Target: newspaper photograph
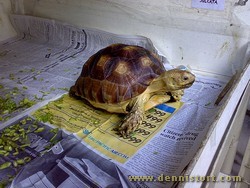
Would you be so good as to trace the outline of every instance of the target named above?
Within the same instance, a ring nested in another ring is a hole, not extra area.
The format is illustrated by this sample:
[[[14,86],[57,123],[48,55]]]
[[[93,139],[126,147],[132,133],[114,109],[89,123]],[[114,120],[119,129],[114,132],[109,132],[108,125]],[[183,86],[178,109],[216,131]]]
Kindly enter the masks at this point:
[[[54,20],[22,15],[11,15],[12,23],[18,33],[17,37],[9,39],[0,43],[0,127],[1,131],[0,144],[0,186],[5,187],[50,187],[157,187],[169,187],[174,186],[176,182],[169,182],[159,181],[162,175],[176,176],[181,175],[200,147],[210,126],[217,115],[221,105],[213,105],[227,82],[195,73],[196,79],[194,84],[186,90],[181,102],[170,102],[161,104],[147,111],[144,117],[141,127],[130,136],[124,137],[118,134],[119,124],[125,115],[112,113],[97,109],[68,95],[69,89],[81,73],[82,67],[88,58],[99,50],[111,44],[120,43],[137,45],[159,54],[149,39],[141,36],[130,36],[118,35],[90,28],[80,28]],[[153,176],[150,181],[137,181],[134,176]],[[173,68],[164,57],[159,56],[167,70]]]

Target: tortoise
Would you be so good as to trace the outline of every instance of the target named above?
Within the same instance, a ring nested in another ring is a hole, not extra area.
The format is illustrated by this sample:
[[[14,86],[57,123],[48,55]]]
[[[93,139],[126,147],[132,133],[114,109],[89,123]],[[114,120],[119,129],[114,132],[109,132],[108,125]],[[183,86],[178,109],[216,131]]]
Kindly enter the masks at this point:
[[[134,45],[118,44],[113,44],[100,50],[89,58],[83,66],[82,71],[80,75],[73,86],[70,88],[69,95],[87,100],[94,107],[114,113],[121,113],[126,114],[119,127],[119,133],[124,137],[128,136],[136,130],[142,123],[145,111],[146,111],[162,103],[169,101],[171,98],[177,101],[181,100],[183,94],[183,90],[191,86],[195,80],[195,76],[189,71],[177,69],[166,70],[159,58],[156,54],[142,47]]]

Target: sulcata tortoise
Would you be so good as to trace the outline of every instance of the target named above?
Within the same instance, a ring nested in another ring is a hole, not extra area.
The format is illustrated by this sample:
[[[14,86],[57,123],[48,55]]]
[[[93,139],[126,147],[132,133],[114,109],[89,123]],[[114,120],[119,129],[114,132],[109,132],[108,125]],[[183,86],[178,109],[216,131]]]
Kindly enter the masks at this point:
[[[172,96],[176,101],[180,100],[183,94],[183,89],[191,86],[195,80],[195,76],[188,71],[176,69],[166,71],[162,63],[159,59],[157,55],[139,46],[120,44],[113,44],[99,51],[88,59],[86,63],[83,66],[81,74],[69,91],[70,96],[80,97],[87,100],[92,105],[97,108],[103,109],[109,112],[116,113],[123,113],[127,114],[120,124],[119,131],[123,138],[127,136],[138,128],[142,122],[145,111],[150,109],[159,104],[169,101]]]

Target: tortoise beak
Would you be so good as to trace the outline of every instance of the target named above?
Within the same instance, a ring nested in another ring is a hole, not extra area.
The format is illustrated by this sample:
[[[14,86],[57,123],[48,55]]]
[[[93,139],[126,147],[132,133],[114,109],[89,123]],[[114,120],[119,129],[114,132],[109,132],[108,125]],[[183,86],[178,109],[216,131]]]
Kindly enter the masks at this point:
[[[188,83],[183,84],[184,87],[187,88],[191,87],[195,81],[195,79],[191,79],[193,80]]]

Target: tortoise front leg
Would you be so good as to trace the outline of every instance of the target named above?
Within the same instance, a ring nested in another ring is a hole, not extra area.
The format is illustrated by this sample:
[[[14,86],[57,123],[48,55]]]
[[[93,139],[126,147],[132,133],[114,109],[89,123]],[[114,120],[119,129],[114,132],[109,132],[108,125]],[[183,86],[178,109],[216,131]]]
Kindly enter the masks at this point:
[[[169,95],[165,94],[157,94],[159,95],[154,95],[150,98],[148,102],[146,102],[144,109],[145,107],[145,111],[146,111],[158,105],[166,102],[170,100],[171,98]]]
[[[142,123],[144,117],[145,111],[145,105],[148,100],[150,96],[151,95],[145,95],[139,98],[138,99],[134,105],[131,110],[125,117],[121,122],[119,129],[119,133],[124,137],[128,136],[129,135],[139,128],[139,127]]]
[[[180,101],[182,97],[184,94],[184,89],[179,89],[181,90],[178,90],[170,92],[172,97],[176,100],[174,101]]]
[[[142,123],[144,116],[144,107],[140,107],[137,105],[132,108],[132,109],[125,117],[122,121],[119,128],[119,133],[124,137],[128,136],[129,135],[135,131],[135,130],[139,128],[139,127]]]

